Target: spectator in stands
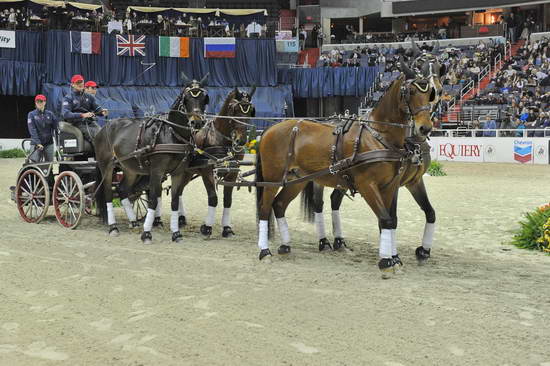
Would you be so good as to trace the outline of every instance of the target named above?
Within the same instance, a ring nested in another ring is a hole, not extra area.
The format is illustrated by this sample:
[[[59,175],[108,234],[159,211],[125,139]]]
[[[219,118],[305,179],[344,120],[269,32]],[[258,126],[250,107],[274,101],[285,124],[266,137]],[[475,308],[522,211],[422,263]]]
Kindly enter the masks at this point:
[[[496,121],[489,116],[486,116],[485,121],[483,128],[486,131],[483,131],[483,136],[486,137],[495,137],[496,135],[496,131],[493,131],[497,129],[496,122]]]
[[[10,29],[15,30],[17,26],[17,17],[15,12],[13,8],[10,8],[10,12],[8,18],[8,25]]]
[[[58,121],[54,114],[50,111],[45,109],[46,103],[46,97],[40,94],[35,97],[35,110],[29,112],[27,121],[29,131],[31,138],[31,142],[32,152],[29,159],[33,162],[38,162],[42,160],[47,161],[52,161],[54,156],[54,140],[58,126]]]
[[[516,22],[516,18],[514,13],[510,11],[510,13],[506,19],[508,34],[507,38],[509,39],[511,43],[515,43],[516,41],[516,33],[515,35],[517,25]]]

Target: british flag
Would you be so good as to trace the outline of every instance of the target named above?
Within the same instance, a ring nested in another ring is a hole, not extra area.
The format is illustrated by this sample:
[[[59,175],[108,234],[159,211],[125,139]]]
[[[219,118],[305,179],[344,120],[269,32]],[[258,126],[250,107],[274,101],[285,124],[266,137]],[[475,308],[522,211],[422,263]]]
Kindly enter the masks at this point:
[[[140,36],[128,35],[127,38],[122,35],[117,35],[117,55],[120,56],[137,56],[135,55],[145,56],[145,35]]]

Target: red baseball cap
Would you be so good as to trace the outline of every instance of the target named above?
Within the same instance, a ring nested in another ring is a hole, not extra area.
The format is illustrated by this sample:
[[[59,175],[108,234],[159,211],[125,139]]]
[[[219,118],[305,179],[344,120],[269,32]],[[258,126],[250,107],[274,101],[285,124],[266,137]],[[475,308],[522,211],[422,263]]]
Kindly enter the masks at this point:
[[[35,101],[42,100],[42,101],[46,101],[46,96],[45,96],[41,94],[35,96]]]
[[[71,84],[78,83],[76,82],[82,81],[83,83],[84,79],[83,76],[78,74],[74,75],[73,76],[71,79]]]
[[[89,81],[85,83],[85,87],[97,87],[97,86],[96,82],[92,81]]]

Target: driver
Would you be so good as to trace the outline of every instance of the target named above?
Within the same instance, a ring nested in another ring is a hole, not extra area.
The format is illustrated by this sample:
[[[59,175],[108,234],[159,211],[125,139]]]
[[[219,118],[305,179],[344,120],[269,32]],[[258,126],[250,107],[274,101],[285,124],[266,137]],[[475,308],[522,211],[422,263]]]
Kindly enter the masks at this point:
[[[71,93],[64,97],[62,105],[62,115],[63,119],[76,127],[82,132],[84,139],[94,146],[93,141],[100,128],[98,124],[93,120],[96,115],[108,116],[108,110],[100,108],[97,103],[94,96],[84,92],[84,78],[80,75],[74,75],[71,79]]]

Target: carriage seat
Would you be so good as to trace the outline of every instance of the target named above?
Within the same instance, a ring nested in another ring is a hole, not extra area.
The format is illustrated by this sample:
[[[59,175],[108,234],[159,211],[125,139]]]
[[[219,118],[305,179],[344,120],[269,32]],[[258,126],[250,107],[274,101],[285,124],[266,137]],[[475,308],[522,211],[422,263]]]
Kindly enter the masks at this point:
[[[89,142],[85,140],[81,131],[76,127],[71,124],[66,122],[60,121],[59,124],[59,129],[60,133],[59,142],[60,146],[64,148],[63,149],[64,154],[71,155],[88,155],[93,156],[94,152],[93,148]]]

